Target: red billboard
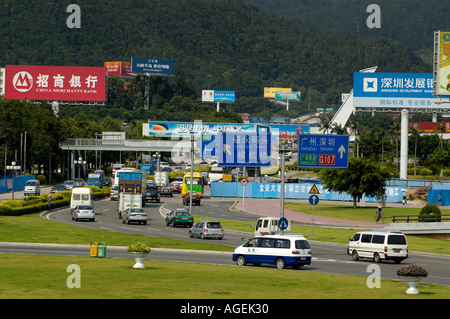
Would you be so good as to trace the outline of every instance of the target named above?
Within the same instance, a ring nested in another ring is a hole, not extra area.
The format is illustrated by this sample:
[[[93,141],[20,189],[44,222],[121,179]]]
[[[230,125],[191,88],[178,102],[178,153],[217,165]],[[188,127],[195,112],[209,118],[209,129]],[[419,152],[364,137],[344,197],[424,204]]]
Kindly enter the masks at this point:
[[[412,129],[413,127],[417,127],[421,134],[422,133],[440,133],[439,128],[440,126],[444,129],[445,133],[450,133],[450,122],[410,122],[408,123],[409,129]]]
[[[104,66],[106,67],[108,71],[108,75],[130,75],[131,73],[131,62],[121,61],[116,61],[112,62],[104,62]]]
[[[66,101],[106,101],[106,67],[84,67],[62,66],[40,66],[18,65],[5,65],[5,99],[53,100]]]

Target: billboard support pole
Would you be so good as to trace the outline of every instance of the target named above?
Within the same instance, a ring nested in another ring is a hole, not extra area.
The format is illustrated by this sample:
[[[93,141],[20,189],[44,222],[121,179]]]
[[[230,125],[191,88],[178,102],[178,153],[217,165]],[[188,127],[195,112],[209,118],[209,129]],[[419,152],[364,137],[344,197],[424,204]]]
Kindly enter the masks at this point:
[[[408,153],[408,110],[404,108],[401,112],[401,143],[400,148],[401,146],[400,153],[400,179],[407,179],[407,175]]]
[[[217,112],[221,111],[220,110],[220,102],[217,102]]]

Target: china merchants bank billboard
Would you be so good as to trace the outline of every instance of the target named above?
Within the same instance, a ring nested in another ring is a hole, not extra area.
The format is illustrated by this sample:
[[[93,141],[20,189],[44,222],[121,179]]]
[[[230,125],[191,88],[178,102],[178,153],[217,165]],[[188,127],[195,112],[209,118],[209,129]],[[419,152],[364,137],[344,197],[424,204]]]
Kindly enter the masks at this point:
[[[22,65],[5,65],[5,99],[15,99],[73,101],[106,101],[106,67],[85,67],[63,66],[44,66]]]

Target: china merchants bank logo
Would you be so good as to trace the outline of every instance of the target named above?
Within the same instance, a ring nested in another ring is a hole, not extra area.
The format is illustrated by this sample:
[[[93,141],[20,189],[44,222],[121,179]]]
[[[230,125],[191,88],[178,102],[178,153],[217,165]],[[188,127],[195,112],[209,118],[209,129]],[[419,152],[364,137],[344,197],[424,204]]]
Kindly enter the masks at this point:
[[[377,92],[378,86],[378,79],[376,78],[364,78],[363,89],[364,92]]]
[[[20,92],[26,92],[30,90],[32,88],[33,84],[33,77],[28,72],[22,71],[16,74],[13,78],[13,85],[16,90]]]

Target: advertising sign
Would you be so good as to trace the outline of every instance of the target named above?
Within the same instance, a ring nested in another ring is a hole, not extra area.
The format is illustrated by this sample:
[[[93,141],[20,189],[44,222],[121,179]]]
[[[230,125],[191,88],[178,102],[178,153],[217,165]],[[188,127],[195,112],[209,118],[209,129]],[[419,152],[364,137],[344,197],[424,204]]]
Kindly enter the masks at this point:
[[[359,73],[354,73],[353,89],[354,107],[367,107],[374,108],[378,107],[403,108],[442,108],[442,105],[438,104],[439,100],[433,94],[433,73],[369,73],[361,72]]]
[[[62,66],[41,66],[19,65],[5,65],[5,99],[55,100],[64,101],[105,101],[106,97],[106,67],[84,67]]]
[[[234,103],[235,101],[235,91],[226,91],[206,90],[202,90],[202,102],[223,102]]]
[[[301,97],[301,92],[297,91],[292,91],[294,92],[276,92],[275,95],[275,100],[292,101],[300,101]]]
[[[293,90],[290,88],[286,88],[268,87],[264,87],[264,97],[267,98],[275,98],[276,91],[277,92],[290,92]]]
[[[321,168],[348,168],[349,135],[326,135],[320,134],[318,135],[304,135],[299,137],[298,158],[298,167]]]
[[[108,76],[115,75],[130,75],[131,71],[131,62],[121,61],[115,61],[113,62],[104,62],[104,66],[106,67],[108,72]]]
[[[450,31],[436,31],[435,34],[434,70],[434,86],[433,90],[435,95],[440,96],[450,96]]]
[[[145,74],[145,73],[156,74],[173,75],[173,60],[169,59],[159,59],[145,58],[141,58],[131,57],[131,67],[132,73]]]

